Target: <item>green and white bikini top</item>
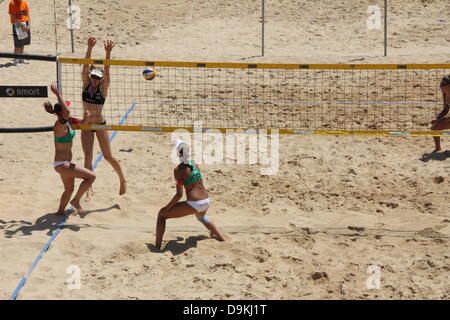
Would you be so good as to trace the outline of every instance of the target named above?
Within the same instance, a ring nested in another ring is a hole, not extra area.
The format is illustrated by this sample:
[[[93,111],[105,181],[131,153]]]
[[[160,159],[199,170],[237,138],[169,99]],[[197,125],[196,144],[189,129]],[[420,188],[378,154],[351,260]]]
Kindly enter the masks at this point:
[[[187,186],[192,183],[201,179],[202,179],[202,177],[201,173],[194,164],[194,161],[190,160],[189,163],[190,168],[191,166],[192,171],[191,175],[188,179],[184,179],[183,182],[184,186]]]
[[[75,132],[70,125],[70,122],[67,120],[65,120],[64,124],[68,127],[69,131],[68,132],[64,137],[60,137],[54,136],[54,142],[59,143],[71,143],[75,136]]]

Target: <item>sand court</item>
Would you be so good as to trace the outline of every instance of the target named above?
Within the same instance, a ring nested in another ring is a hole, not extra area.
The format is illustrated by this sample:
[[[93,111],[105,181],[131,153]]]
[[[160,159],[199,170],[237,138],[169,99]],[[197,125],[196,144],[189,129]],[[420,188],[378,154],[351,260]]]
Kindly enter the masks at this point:
[[[169,220],[162,253],[154,248],[154,221],[162,198],[170,198],[171,178],[158,179],[168,190],[155,197],[158,172],[170,172],[171,164],[164,160],[169,156],[155,156],[161,166],[144,168],[140,165],[143,154],[157,146],[170,146],[169,135],[156,136],[156,141],[138,141],[140,149],[121,132],[113,142],[113,147],[120,142],[136,151],[126,153],[128,174],[139,176],[123,198],[116,199],[117,185],[100,178],[95,187],[95,198],[83,205],[90,213],[83,218],[73,214],[34,271],[20,295],[20,299],[197,299],[231,299],[412,298],[445,298],[448,257],[449,215],[437,199],[444,195],[435,188],[433,194],[417,197],[420,184],[416,188],[406,186],[422,180],[433,188],[439,184],[433,181],[443,161],[397,158],[398,151],[408,155],[419,150],[420,142],[399,148],[393,137],[388,144],[373,139],[369,147],[362,138],[322,138],[320,147],[309,148],[308,156],[301,150],[284,147],[280,171],[286,173],[284,177],[259,178],[259,169],[249,166],[215,166],[216,172],[204,165],[208,185],[214,190],[221,184],[219,176],[243,177],[245,172],[249,177],[241,180],[244,187],[239,190],[223,188],[210,196],[214,200],[210,215],[224,230],[231,241],[223,243],[210,239],[205,229],[192,217]],[[6,229],[2,239],[5,257],[13,254],[12,248],[26,248],[7,262],[14,266],[20,259],[23,270],[12,268],[8,277],[10,285],[7,295],[30,265],[41,244],[48,240],[51,220],[29,227],[41,213],[33,208],[24,221]],[[374,291],[366,291],[367,267],[373,264],[382,266],[383,283],[390,283],[389,287]],[[81,290],[69,290],[66,283],[70,275],[65,272],[70,265],[78,265],[81,271]],[[98,177],[107,176],[114,182],[113,172],[102,159],[97,170]],[[402,171],[400,179],[391,173],[407,163],[414,163],[415,176]],[[299,177],[312,183],[309,188],[316,191],[303,190],[295,183]],[[367,165],[369,156],[378,150],[381,154],[377,165]],[[346,149],[359,146],[362,152],[353,154],[351,160],[346,159]],[[243,209],[234,199],[238,196],[249,204],[250,209]],[[306,138],[312,141],[295,142],[302,149],[318,138]],[[291,137],[282,138],[282,146],[294,143]],[[54,197],[48,195],[45,203],[56,205]],[[139,133],[129,133],[135,140],[146,136]],[[339,191],[342,183],[347,184],[348,192]],[[319,176],[319,172],[333,172],[333,176]],[[305,157],[301,165],[291,161]],[[6,230],[16,231],[9,239]],[[353,139],[351,146],[339,145]],[[355,173],[349,173],[349,160]],[[373,183],[363,182],[378,176]],[[274,189],[283,179],[284,185]],[[321,214],[316,213],[315,206],[320,208]],[[143,175],[144,170],[153,174]]]
[[[81,202],[88,215],[72,214],[28,279],[16,299],[425,299],[449,299],[450,295],[450,214],[448,200],[450,149],[447,137],[443,138],[443,152],[432,155],[433,145],[432,137],[390,137],[280,136],[279,167],[277,175],[261,176],[260,165],[240,164],[199,164],[212,201],[208,215],[225,233],[227,241],[222,243],[210,238],[207,230],[193,216],[168,221],[161,252],[154,248],[157,213],[174,195],[173,165],[170,153],[174,145],[173,136],[167,133],[118,132],[111,145],[113,154],[120,162],[128,181],[127,194],[119,197],[119,180],[110,165],[102,158],[97,168],[93,199]],[[119,41],[112,54],[115,59],[273,63],[450,63],[448,52],[448,21],[436,22],[448,8],[448,2],[400,1],[391,7],[393,19],[388,57],[382,57],[382,34],[357,28],[365,16],[348,21],[340,18],[352,11],[366,13],[368,1],[344,1],[330,10],[329,0],[314,7],[308,1],[269,1],[266,57],[259,57],[258,14],[241,11],[238,1],[220,1],[195,12],[193,21],[188,18],[192,3],[185,1],[166,1],[169,5],[154,1],[78,1],[83,13],[83,28],[75,33],[76,53],[70,53],[70,35],[64,27],[66,3],[57,1],[60,56],[84,58],[86,37],[94,35],[100,39],[92,57],[104,59],[103,41],[110,38]],[[64,186],[53,167],[54,146],[52,132],[0,135],[0,299],[8,299],[63,220],[53,216]],[[27,127],[52,126],[55,119],[43,110],[42,105],[47,99],[0,99],[1,127]],[[9,59],[0,59],[0,85],[49,85],[57,80],[55,64],[35,61],[16,67],[8,66]],[[54,36],[48,26],[53,19],[53,1],[42,0],[39,6],[30,0],[33,42],[25,52],[54,55]],[[9,19],[2,19],[0,25],[0,51],[12,51]],[[72,152],[74,163],[83,164],[80,133],[77,129]],[[66,272],[71,265],[79,267],[81,288],[69,289],[68,281],[74,275]],[[373,273],[371,266],[379,267],[381,285],[380,289],[368,289],[367,282]],[[139,13],[144,10],[162,18],[147,24]],[[425,20],[413,20],[420,7]],[[95,141],[94,161],[101,151]],[[128,110],[132,105],[127,102],[120,110]],[[333,26],[339,37],[330,32]]]

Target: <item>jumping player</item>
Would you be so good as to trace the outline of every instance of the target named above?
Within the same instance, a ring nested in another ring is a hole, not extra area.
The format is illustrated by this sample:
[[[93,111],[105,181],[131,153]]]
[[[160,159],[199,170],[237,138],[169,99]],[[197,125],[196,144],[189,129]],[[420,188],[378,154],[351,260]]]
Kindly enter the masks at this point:
[[[102,114],[104,104],[107,96],[110,83],[110,69],[109,65],[104,66],[104,70],[85,64],[82,71],[83,88],[82,97],[84,110],[90,112],[90,116],[88,120],[87,124],[106,124],[105,118]],[[92,170],[94,136],[94,132],[97,137],[101,151],[105,159],[114,169],[118,175],[120,180],[120,186],[119,195],[125,194],[126,190],[126,181],[119,161],[112,155],[108,132],[103,130],[82,130],[81,135],[82,146],[85,158],[84,164],[87,169]],[[90,37],[87,42],[88,46],[86,55],[86,59],[91,59],[92,50],[96,43],[96,38]],[[106,59],[110,59],[112,50],[115,45],[113,41],[108,40],[104,45],[106,53]]]
[[[62,216],[74,190],[74,182],[76,177],[84,180],[80,185],[78,191],[75,196],[70,202],[77,210],[79,214],[85,213],[80,204],[80,200],[83,195],[94,182],[96,177],[93,171],[82,167],[72,163],[72,150],[73,140],[76,132],[72,129],[71,124],[84,124],[90,112],[85,111],[82,122],[78,119],[70,117],[70,112],[56,85],[51,85],[51,91],[57,96],[58,103],[53,106],[50,102],[44,104],[45,110],[49,113],[54,114],[58,117],[53,127],[55,148],[54,165],[55,171],[59,173],[64,186],[64,191],[61,197],[59,208],[56,214]]]

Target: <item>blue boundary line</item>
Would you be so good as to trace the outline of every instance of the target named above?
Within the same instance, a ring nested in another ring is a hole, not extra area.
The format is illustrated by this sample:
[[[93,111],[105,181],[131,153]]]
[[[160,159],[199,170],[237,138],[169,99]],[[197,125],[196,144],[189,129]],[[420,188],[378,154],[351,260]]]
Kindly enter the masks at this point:
[[[15,300],[31,274],[43,256],[45,252],[49,249],[52,243],[60,232],[64,226],[67,221],[66,217],[58,226],[58,227],[53,234],[47,243],[40,252],[32,265],[25,275],[21,280],[19,284],[12,294],[8,300]],[[119,125],[123,124],[132,110],[137,106],[137,102],[130,107],[126,113],[122,118]],[[103,157],[101,152],[93,165],[93,170],[95,170],[97,166]],[[114,131],[110,138],[111,143],[117,134],[117,131]]]

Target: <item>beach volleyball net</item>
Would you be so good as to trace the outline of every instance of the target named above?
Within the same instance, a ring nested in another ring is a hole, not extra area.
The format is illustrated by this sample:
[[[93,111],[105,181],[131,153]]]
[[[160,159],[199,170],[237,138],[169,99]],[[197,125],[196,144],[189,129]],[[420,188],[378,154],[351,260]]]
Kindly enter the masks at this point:
[[[418,135],[436,135],[429,130],[429,123],[442,110],[443,102],[439,86],[441,78],[450,72],[450,64],[360,65],[339,64],[335,65],[216,63],[146,61],[105,60],[60,58],[58,64],[60,86],[65,99],[71,101],[73,110],[80,118],[83,113],[81,94],[83,89],[81,74],[83,63],[100,67],[110,65],[111,82],[103,112],[107,125],[77,126],[84,129],[93,129],[169,132],[181,128],[193,131],[211,128],[224,132],[228,129],[256,130],[263,129],[278,129],[280,133],[296,134],[390,135],[395,134]],[[147,69],[155,70],[158,75],[152,80],[144,80],[143,71]]]

